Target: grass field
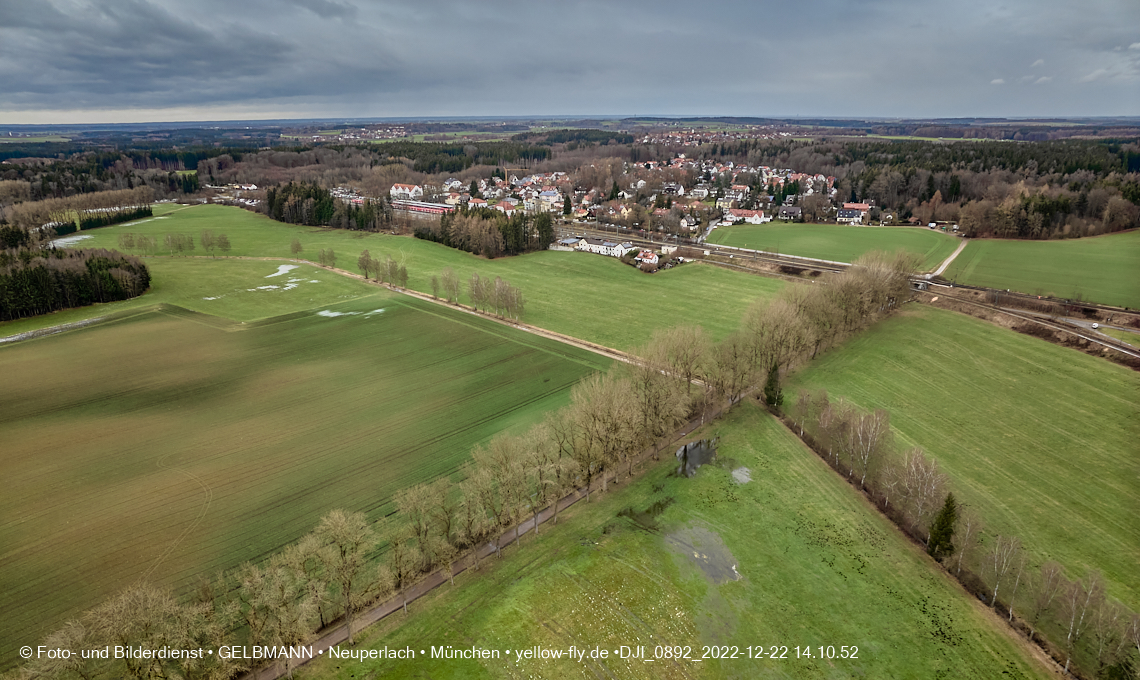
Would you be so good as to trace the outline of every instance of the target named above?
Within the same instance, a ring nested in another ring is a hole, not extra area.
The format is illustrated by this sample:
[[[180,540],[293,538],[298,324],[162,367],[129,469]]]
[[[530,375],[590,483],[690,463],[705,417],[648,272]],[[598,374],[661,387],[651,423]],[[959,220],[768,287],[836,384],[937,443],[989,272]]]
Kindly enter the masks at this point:
[[[451,266],[464,283],[475,270],[482,276],[499,276],[521,288],[526,300],[525,322],[619,349],[629,349],[647,340],[655,329],[686,323],[699,323],[718,339],[736,328],[746,306],[756,298],[771,296],[785,284],[780,280],[730,271],[703,264],[692,264],[648,276],[611,258],[588,254],[546,251],[516,257],[488,260],[434,243],[406,237],[294,226],[275,222],[263,216],[232,207],[207,205],[177,209],[146,221],[91,230],[92,238],[82,242],[83,247],[117,247],[119,233],[128,232],[154,234],[160,243],[165,233],[186,233],[196,237],[204,228],[227,234],[233,244],[231,255],[290,258],[291,239],[298,238],[305,249],[299,257],[316,261],[322,248],[336,251],[338,266],[355,272],[358,255],[366,248],[375,258],[390,255],[408,267],[410,288],[430,294],[430,277]]]
[[[903,314],[885,321],[818,359],[793,378],[789,390],[827,388],[833,399],[843,396],[865,408],[885,408],[891,412],[891,423],[903,444],[922,446],[951,477],[953,493],[979,513],[991,532],[1018,535],[1035,556],[1034,566],[1047,556],[1062,562],[1071,578],[1095,568],[1104,571],[1111,593],[1134,610],[1140,609],[1140,526],[1135,520],[1140,510],[1140,459],[1137,443],[1140,432],[1140,375],[1124,367],[948,311],[912,306]]]
[[[705,430],[721,437],[719,454],[724,467],[704,467],[691,479],[670,474],[676,463],[662,462],[627,488],[579,506],[537,537],[524,537],[522,548],[509,548],[503,561],[487,560],[483,569],[412,604],[409,616],[397,614],[361,635],[359,648],[414,648],[418,659],[354,661],[322,659],[296,673],[300,678],[423,677],[438,678],[935,678],[1047,678],[1044,668],[1029,658],[999,620],[966,595],[834,473],[753,403],[747,403]],[[605,660],[588,661],[499,659],[495,661],[435,660],[420,658],[417,651],[445,645],[497,649],[615,649],[643,644],[652,659],[656,645],[690,646],[692,657],[701,658],[704,645],[735,645],[745,658],[679,661]],[[796,658],[796,646],[809,646],[817,658],[819,645],[858,646],[857,659]],[[786,659],[748,659],[748,647],[787,646]],[[665,512],[637,523],[618,513],[626,507],[640,512],[656,504]],[[749,467],[752,481],[735,484],[730,468]]]
[[[19,137],[0,137],[0,143],[34,143],[57,142],[67,142],[71,139],[57,135],[47,135],[45,136]]]
[[[761,225],[740,225],[715,228],[709,238],[710,243],[851,263],[861,255],[872,250],[894,251],[902,249],[922,257],[920,268],[924,270],[933,269],[955,251],[960,241],[956,238],[928,229],[905,227],[857,227],[845,225],[791,224],[773,222]]]
[[[1140,308],[1140,230],[1096,237],[1059,241],[1026,241],[973,239],[943,275],[955,282],[1001,289],[1010,289],[1029,294],[1081,299],[1104,304]]]
[[[63,621],[128,583],[144,577],[186,591],[201,576],[264,556],[313,528],[323,513],[338,506],[366,512],[373,520],[387,511],[394,490],[456,471],[474,445],[501,431],[522,429],[566,402],[573,383],[609,362],[593,354],[505,327],[489,320],[305,267],[269,279],[278,263],[188,260],[156,264],[156,291],[148,296],[255,322],[244,323],[161,305],[156,309],[120,307],[110,321],[66,333],[0,347],[0,475],[5,481],[0,513],[0,667],[14,662],[17,645],[34,644]],[[292,277],[298,287],[283,290]],[[276,284],[280,289],[249,290]]]
[[[130,300],[66,310],[47,315],[0,323],[0,338],[48,327],[61,325],[166,303],[240,322],[246,322],[311,309],[322,304],[333,304],[376,294],[379,288],[309,264],[291,264],[287,261],[257,261],[217,258],[149,258],[148,263],[152,276],[152,286],[145,295]],[[283,265],[294,268],[279,274]]]

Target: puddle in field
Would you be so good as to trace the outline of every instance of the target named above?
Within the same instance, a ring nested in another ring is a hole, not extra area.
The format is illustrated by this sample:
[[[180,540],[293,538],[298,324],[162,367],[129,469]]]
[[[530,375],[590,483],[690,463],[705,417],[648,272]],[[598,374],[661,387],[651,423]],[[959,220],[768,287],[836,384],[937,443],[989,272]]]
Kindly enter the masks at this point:
[[[255,288],[247,289],[247,292],[255,292],[261,290],[277,290],[280,288],[275,285],[266,285]]]
[[[717,533],[700,526],[687,526],[665,535],[666,544],[675,552],[685,557],[687,561],[696,566],[715,584],[722,584],[727,582],[740,580],[742,576],[737,569],[737,561]]]
[[[623,516],[629,518],[637,528],[656,533],[660,528],[656,520],[659,515],[675,501],[671,496],[657,500],[643,511],[638,511],[631,508],[626,508],[618,512],[618,516]]]
[[[282,275],[288,272],[298,268],[298,265],[279,265],[278,270],[274,273],[266,276],[265,278],[270,278]]]
[[[219,299],[224,296],[216,296],[212,297],[204,297],[201,299],[208,301]]]
[[[675,455],[680,464],[675,474],[693,477],[702,465],[716,462],[716,454],[719,438],[694,441],[687,444],[678,449]]]
[[[343,316],[358,315],[361,313],[359,312],[339,312],[328,310],[322,310],[317,312],[317,315],[322,317],[331,318]]]
[[[87,239],[93,238],[93,236],[88,234],[78,234],[74,234],[52,240],[52,244],[58,247],[69,247]]]
[[[366,313],[363,315],[367,318],[376,315],[381,314],[385,312],[385,308],[379,308]]]

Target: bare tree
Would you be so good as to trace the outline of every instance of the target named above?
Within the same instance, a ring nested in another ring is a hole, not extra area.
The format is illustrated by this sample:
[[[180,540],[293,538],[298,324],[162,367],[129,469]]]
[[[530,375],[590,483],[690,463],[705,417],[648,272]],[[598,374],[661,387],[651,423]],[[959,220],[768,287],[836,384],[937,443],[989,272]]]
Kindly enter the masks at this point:
[[[324,567],[330,578],[339,584],[341,597],[344,603],[344,611],[349,642],[352,643],[352,622],[359,604],[357,597],[367,576],[366,554],[375,545],[376,539],[374,530],[367,522],[363,513],[347,511],[336,509],[323,516],[315,532],[327,541],[329,546]]]
[[[366,279],[370,278],[371,273],[376,267],[376,262],[372,257],[369,251],[366,248],[358,257],[357,265],[364,275]]]
[[[1015,537],[998,535],[986,558],[987,571],[992,571],[994,578],[993,589],[991,597],[991,606],[996,608],[998,594],[1001,583],[1015,562],[1021,551],[1020,541]]]
[[[1061,609],[1062,623],[1067,629],[1065,643],[1066,655],[1065,672],[1068,672],[1074,650],[1077,644],[1087,631],[1088,622],[1091,616],[1104,600],[1104,582],[1099,572],[1092,571],[1082,580],[1073,581],[1061,591],[1059,603]]]
[[[223,253],[229,253],[231,249],[231,242],[226,234],[218,234],[216,241],[218,249]],[[335,259],[333,259],[333,263],[335,263]]]
[[[959,538],[958,559],[956,575],[960,576],[964,557],[977,545],[979,537],[982,531],[982,524],[978,516],[971,510],[964,508],[959,516],[957,534]]]
[[[1049,610],[1066,583],[1061,565],[1053,561],[1047,561],[1041,565],[1035,584],[1031,605],[1030,628],[1030,639],[1032,640],[1038,623],[1042,614]]]
[[[290,248],[291,253],[295,255],[299,254],[303,252],[303,248],[301,243],[298,238],[294,238],[291,243]]]
[[[200,235],[200,239],[199,240],[203,248],[207,253],[212,255],[214,249],[217,245],[217,238],[211,230],[203,230]]]
[[[672,374],[683,380],[686,386],[686,396],[690,395],[693,382],[701,373],[706,354],[711,342],[701,326],[680,326],[655,332],[650,342],[660,347],[666,364]]]
[[[1027,561],[1027,556],[1023,553],[1017,558],[1017,568],[1013,590],[1010,596],[1009,605],[1009,612],[1008,621],[1012,623],[1017,592]]]
[[[887,447],[890,439],[889,413],[882,409],[877,409],[874,413],[861,415],[852,420],[850,431],[853,445],[851,452],[854,464],[860,476],[860,487],[865,489],[865,483],[868,472]]]
[[[460,283],[458,278],[451,268],[444,268],[441,273],[441,282],[447,301],[457,303],[459,298],[460,290]]]
[[[687,412],[685,395],[680,390],[680,380],[670,375],[665,348],[659,343],[652,341],[635,352],[641,361],[626,365],[637,408],[636,436],[638,447],[653,446],[656,458],[658,440],[675,430],[684,420]],[[630,474],[632,478],[632,457]]]
[[[433,298],[439,298],[440,286],[440,281],[438,276],[432,275],[430,278],[430,285],[432,292]]]
[[[813,399],[809,391],[801,389],[791,410],[791,414],[800,431],[800,437],[804,436],[806,420],[810,417]]]
[[[1127,634],[1128,611],[1118,602],[1105,599],[1092,614],[1089,628],[1092,637],[1094,654],[1097,662],[1097,677],[1101,675],[1106,666],[1115,665],[1122,657],[1128,645]]]
[[[937,462],[925,455],[921,449],[913,448],[904,453],[903,462],[903,477],[901,487],[901,495],[905,505],[909,510],[911,520],[917,527],[926,527],[928,542],[930,521],[944,495],[945,477],[938,468]]]

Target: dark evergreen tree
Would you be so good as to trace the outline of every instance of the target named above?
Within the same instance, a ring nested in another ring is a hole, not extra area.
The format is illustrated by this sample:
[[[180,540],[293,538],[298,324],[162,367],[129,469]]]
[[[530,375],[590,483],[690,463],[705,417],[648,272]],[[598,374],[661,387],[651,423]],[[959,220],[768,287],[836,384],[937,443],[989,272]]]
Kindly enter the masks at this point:
[[[944,557],[953,554],[954,548],[952,541],[958,514],[958,506],[952,493],[948,493],[942,508],[933,521],[930,530],[927,552],[938,561]]]
[[[783,401],[783,397],[778,364],[774,363],[769,370],[768,377],[764,389],[764,395],[765,401],[769,406],[774,408],[782,405]]]

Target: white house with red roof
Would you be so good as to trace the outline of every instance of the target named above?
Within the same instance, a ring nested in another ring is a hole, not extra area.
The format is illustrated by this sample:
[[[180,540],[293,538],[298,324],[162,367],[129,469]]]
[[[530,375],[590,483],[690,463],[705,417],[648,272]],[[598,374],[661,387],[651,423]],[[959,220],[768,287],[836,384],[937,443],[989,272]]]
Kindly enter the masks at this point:
[[[418,185],[401,184],[397,183],[392,186],[390,190],[390,197],[397,199],[415,200],[422,197],[424,193],[423,188]]]
[[[772,220],[769,216],[766,220],[763,210],[732,209],[728,209],[725,214],[726,221],[733,223],[741,222],[742,221],[749,224],[761,224]]]

